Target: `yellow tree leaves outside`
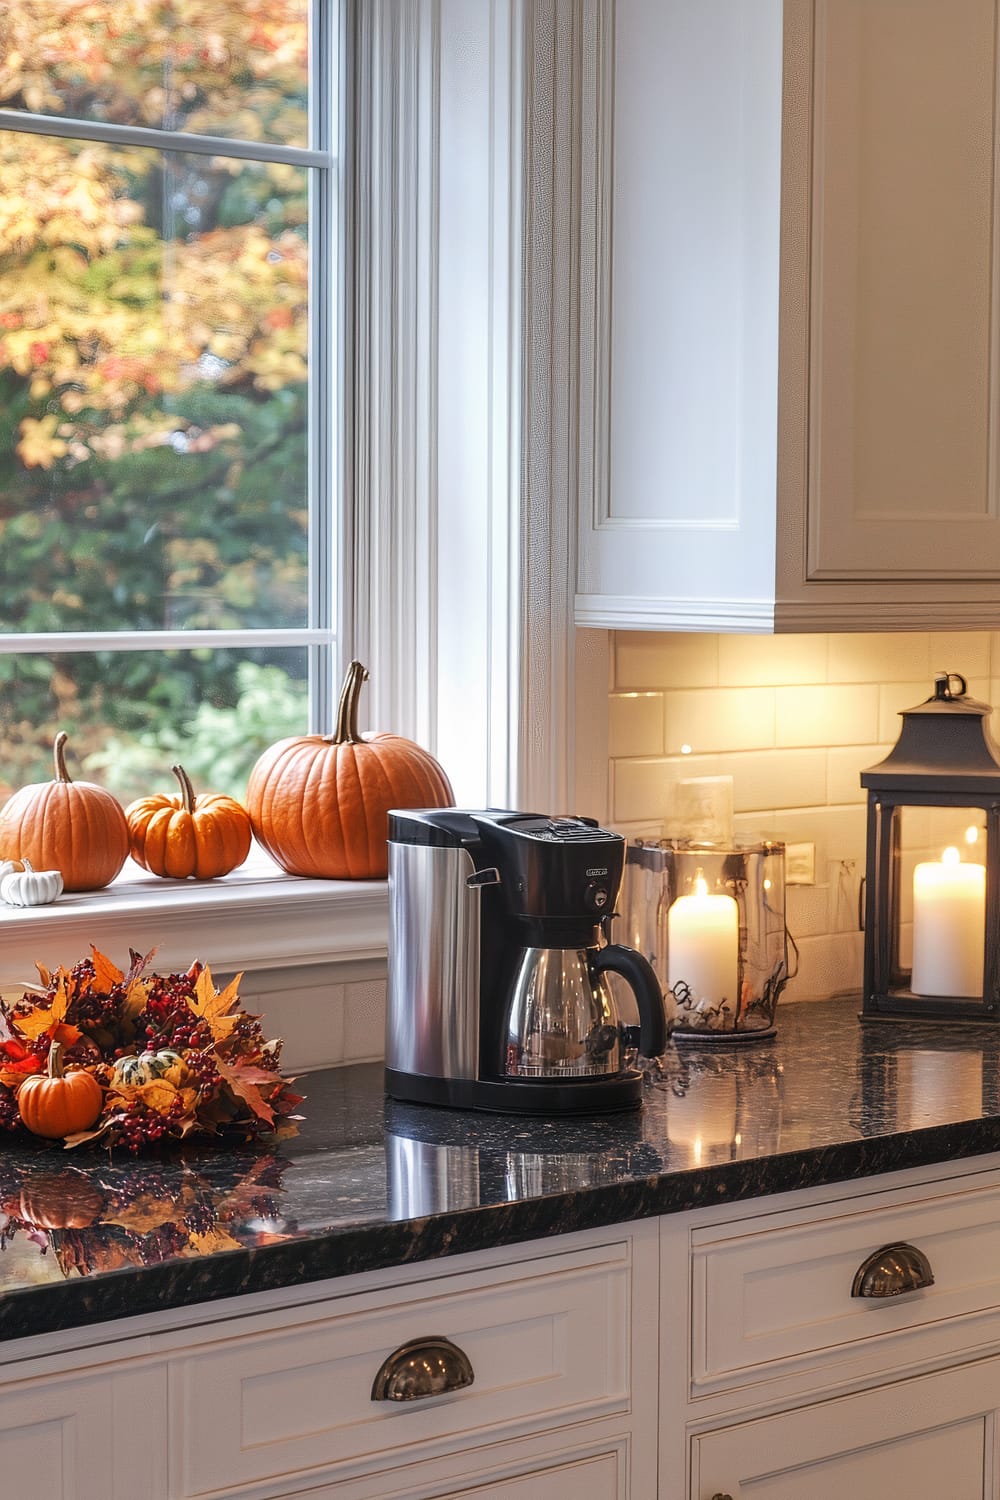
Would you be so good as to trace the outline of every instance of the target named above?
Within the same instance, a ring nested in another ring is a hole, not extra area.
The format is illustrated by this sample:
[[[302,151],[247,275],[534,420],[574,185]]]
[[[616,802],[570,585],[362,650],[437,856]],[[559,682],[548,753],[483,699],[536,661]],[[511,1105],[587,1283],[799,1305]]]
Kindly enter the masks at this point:
[[[28,0],[0,7],[0,108],[65,119],[65,134],[0,130],[0,631],[46,632],[290,625],[305,620],[308,171],[295,165],[237,158],[225,150],[228,140],[307,146],[308,0]],[[164,723],[179,734],[198,703],[226,710],[235,702],[237,662],[223,653],[177,653],[169,663],[140,651],[117,657],[113,668],[94,657],[0,656],[0,727],[7,787],[38,777],[56,721],[75,722],[74,743],[96,751],[114,734],[158,736]],[[74,138],[73,120],[174,131],[171,148]],[[183,136],[218,137],[211,153],[184,150]],[[250,653],[251,662],[275,661],[298,683],[298,662]]]
[[[175,393],[210,371],[220,384],[249,382],[266,390],[306,378],[307,244],[296,228],[306,215],[303,174],[281,164],[251,167],[235,158],[174,156],[165,171],[156,151],[6,132],[0,136],[0,365],[29,380],[32,398],[55,397],[57,411],[22,419],[17,454],[26,467],[85,461],[98,428],[76,419],[86,407],[120,420],[140,397]],[[270,104],[279,124],[299,130],[301,112],[286,102],[303,84],[307,38],[300,0],[236,5],[197,0],[173,5],[117,0],[114,6],[78,0],[33,0],[32,5],[8,7],[0,20],[0,104],[43,112],[174,127],[215,133],[232,126],[235,104],[241,131],[258,138]],[[162,176],[165,193],[184,175],[214,181],[243,172],[263,177],[283,208],[281,230],[262,222],[204,225],[178,237],[147,221],[150,175]],[[132,440],[148,445],[153,438],[147,415]],[[165,413],[159,432],[164,442],[177,425]]]

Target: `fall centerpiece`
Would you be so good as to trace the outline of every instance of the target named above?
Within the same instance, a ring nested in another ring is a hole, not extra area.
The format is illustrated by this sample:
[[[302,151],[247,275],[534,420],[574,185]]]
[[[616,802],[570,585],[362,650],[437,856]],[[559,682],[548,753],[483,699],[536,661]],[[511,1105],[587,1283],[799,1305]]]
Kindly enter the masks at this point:
[[[183,973],[158,974],[147,969],[154,953],[143,956],[132,950],[126,973],[92,945],[91,956],[53,972],[38,964],[40,985],[26,989],[19,999],[0,1003],[0,1129],[62,1140],[67,1147],[97,1141],[132,1152],[187,1138],[226,1137],[244,1141],[265,1134],[281,1136],[296,1132],[294,1108],[302,1100],[279,1070],[281,1041],[266,1039],[257,1018],[241,1009],[238,993],[241,974],[219,991],[208,967],[196,961]]]

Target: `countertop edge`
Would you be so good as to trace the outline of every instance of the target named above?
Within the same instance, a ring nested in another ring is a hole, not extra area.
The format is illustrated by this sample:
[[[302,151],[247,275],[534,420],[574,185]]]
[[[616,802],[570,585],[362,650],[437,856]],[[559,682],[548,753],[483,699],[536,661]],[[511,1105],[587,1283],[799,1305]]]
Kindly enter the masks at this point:
[[[638,1220],[945,1163],[1000,1151],[1000,1118],[981,1118],[770,1156],[658,1174],[642,1179],[404,1220],[345,1226],[316,1237],[119,1271],[89,1280],[80,1278],[53,1285],[17,1289],[0,1296],[0,1343],[7,1346],[29,1337],[187,1307],[216,1300],[275,1291],[367,1272],[383,1270]]]

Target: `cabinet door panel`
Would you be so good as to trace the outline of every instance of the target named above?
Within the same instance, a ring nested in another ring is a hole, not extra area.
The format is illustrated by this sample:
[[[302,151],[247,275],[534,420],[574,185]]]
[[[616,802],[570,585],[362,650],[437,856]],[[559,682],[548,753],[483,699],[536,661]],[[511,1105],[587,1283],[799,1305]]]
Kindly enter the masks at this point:
[[[1000,520],[997,497],[995,168],[996,0],[816,0],[812,178],[813,182],[808,577],[816,579],[994,578],[1000,575]]]
[[[716,1492],[768,1500],[871,1500],[902,1494],[912,1500],[990,1500],[994,1493],[995,1391],[1000,1361],[991,1360],[820,1404],[693,1439],[691,1500],[706,1500]]]
[[[112,1493],[112,1468],[113,1442],[111,1380],[84,1378],[46,1382],[29,1382],[22,1388],[0,1394],[0,1461],[4,1494],[18,1493],[45,1496],[47,1500],[107,1500]]]

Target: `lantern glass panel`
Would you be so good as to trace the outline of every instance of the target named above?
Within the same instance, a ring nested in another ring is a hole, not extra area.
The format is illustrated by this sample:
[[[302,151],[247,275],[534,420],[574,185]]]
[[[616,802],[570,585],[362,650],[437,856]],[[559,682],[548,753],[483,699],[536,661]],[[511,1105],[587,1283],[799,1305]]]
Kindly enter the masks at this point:
[[[986,818],[982,807],[932,806],[901,806],[895,809],[895,876],[890,878],[890,920],[893,942],[890,964],[890,991],[928,998],[958,998],[981,1003],[983,998],[986,879]]]

